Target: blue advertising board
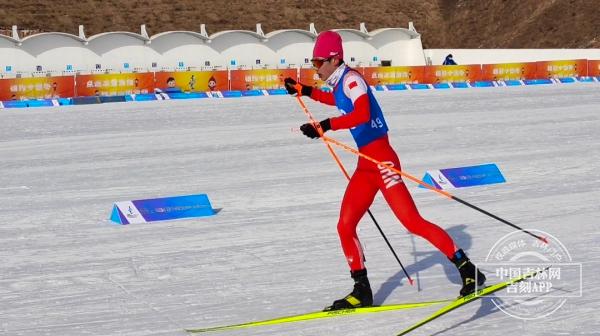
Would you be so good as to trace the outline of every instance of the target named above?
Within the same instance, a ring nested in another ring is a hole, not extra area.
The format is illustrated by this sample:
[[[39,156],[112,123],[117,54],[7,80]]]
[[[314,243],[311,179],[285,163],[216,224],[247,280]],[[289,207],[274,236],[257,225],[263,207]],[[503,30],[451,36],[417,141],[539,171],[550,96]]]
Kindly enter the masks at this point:
[[[208,197],[206,194],[190,195],[169,197],[150,199],[137,200],[118,202],[114,203],[110,218],[114,222],[119,224],[142,223],[158,221],[211,216],[216,213],[212,207]]]
[[[504,82],[506,86],[521,86],[524,84],[519,80],[505,80]]]
[[[172,93],[168,93],[169,98],[174,99],[191,99],[204,98],[208,98],[208,95],[204,92],[191,92],[187,93],[181,92],[176,92]]]
[[[557,79],[562,83],[572,83],[576,82],[575,78],[571,77],[566,77],[562,78]]]
[[[491,81],[477,81],[473,83],[472,82],[472,87],[494,87],[494,83]]]
[[[453,89],[454,88],[469,88],[469,84],[465,82],[452,82]]]
[[[437,83],[433,84],[433,86],[435,89],[448,89],[450,88],[450,84],[448,83]]]
[[[402,90],[407,90],[407,86],[404,84],[388,84],[390,85],[386,85],[387,89],[391,91]]]
[[[284,95],[288,94],[287,90],[285,89],[268,89],[267,91],[269,95]]]
[[[408,84],[409,87],[414,90],[428,89],[430,88],[428,84]]]
[[[225,98],[233,98],[242,97],[242,92],[237,90],[232,90],[234,91],[224,91],[222,92],[222,96]]]
[[[423,181],[439,189],[449,189],[503,183],[506,181],[496,164],[491,163],[491,164],[451,168],[427,171],[427,172],[423,178]]]
[[[244,96],[262,96],[264,95],[262,91],[260,90],[248,90],[244,91],[241,91],[241,95]]]
[[[578,81],[583,82],[594,82],[594,78],[593,77],[589,77],[585,76],[587,77],[580,77],[579,76]]]
[[[4,108],[21,108],[28,107],[28,105],[26,101],[20,101],[14,100],[16,101],[4,101],[3,104]]]
[[[155,94],[137,94],[134,96],[134,100],[137,101],[153,101],[157,100],[157,95]]]
[[[553,84],[552,80],[548,79],[527,79],[523,81],[525,84],[526,85],[534,85],[549,84]]]

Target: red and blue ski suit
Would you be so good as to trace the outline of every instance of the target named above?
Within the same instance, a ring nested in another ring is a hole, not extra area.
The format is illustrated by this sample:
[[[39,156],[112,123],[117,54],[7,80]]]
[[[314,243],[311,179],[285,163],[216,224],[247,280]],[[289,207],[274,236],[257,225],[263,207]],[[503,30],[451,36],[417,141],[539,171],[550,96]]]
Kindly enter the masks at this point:
[[[356,169],[349,182],[342,201],[339,220],[337,228],[345,256],[352,271],[365,269],[362,247],[356,232],[357,225],[372,203],[377,192],[381,191],[386,201],[396,216],[408,231],[426,239],[448,257],[452,258],[457,249],[452,239],[445,230],[421,217],[411,196],[400,175],[383,166],[360,157]],[[335,105],[341,112],[341,116],[330,118],[331,130],[349,129],[358,147],[360,152],[401,170],[399,159],[388,140],[388,128],[381,109],[370,88],[360,74],[343,64],[339,69],[339,78],[334,85],[333,92],[326,92],[316,89],[312,90],[311,99],[330,105]]]

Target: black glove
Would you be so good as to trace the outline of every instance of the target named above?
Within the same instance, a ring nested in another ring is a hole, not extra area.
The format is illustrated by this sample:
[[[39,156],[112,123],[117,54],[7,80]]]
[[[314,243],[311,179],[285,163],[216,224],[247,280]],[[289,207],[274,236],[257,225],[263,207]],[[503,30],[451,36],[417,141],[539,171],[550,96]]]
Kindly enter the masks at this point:
[[[293,79],[289,77],[288,77],[284,79],[284,85],[288,93],[288,94],[293,95],[298,94],[298,92],[296,86],[298,83]],[[300,94],[302,96],[309,96],[310,98],[313,89],[311,86],[307,86],[302,84],[300,84],[302,88]]]
[[[300,129],[305,136],[315,139],[320,137],[320,135],[318,131],[313,123],[307,123],[300,126]],[[319,127],[320,127],[323,133],[324,133],[331,129],[330,119],[324,119],[319,123]]]

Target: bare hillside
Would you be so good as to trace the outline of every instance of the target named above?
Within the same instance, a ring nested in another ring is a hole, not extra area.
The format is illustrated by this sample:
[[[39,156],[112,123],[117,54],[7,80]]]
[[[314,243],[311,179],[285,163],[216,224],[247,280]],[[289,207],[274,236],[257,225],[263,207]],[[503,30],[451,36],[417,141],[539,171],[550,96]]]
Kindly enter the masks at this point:
[[[87,36],[101,32],[122,30],[138,32],[140,24],[145,23],[150,34],[171,30],[199,30],[200,23],[206,23],[209,34],[222,30],[235,29],[255,30],[255,23],[262,23],[264,32],[287,28],[300,28],[307,29],[310,22],[314,22],[319,31],[334,28],[358,28],[360,22],[365,22],[369,30],[384,27],[407,27],[409,21],[413,21],[417,30],[421,33],[424,47],[431,48],[600,48],[600,0],[501,0],[478,1],[453,0],[341,1],[336,2],[308,0],[304,1],[272,0],[219,1],[175,0],[168,1],[146,0],[133,1],[117,0],[77,0],[45,1],[27,0],[11,1],[3,0],[0,4],[0,27],[9,30],[12,25],[35,32],[40,31],[62,31],[76,34],[78,25],[85,24]]]

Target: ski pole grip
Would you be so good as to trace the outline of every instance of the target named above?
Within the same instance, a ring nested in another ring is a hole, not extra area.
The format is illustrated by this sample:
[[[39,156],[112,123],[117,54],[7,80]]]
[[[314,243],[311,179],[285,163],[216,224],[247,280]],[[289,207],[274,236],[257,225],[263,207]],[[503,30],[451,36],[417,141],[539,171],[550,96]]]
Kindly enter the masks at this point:
[[[295,88],[297,92],[297,96],[302,96],[302,84],[298,83],[297,82],[294,86],[294,88]]]

